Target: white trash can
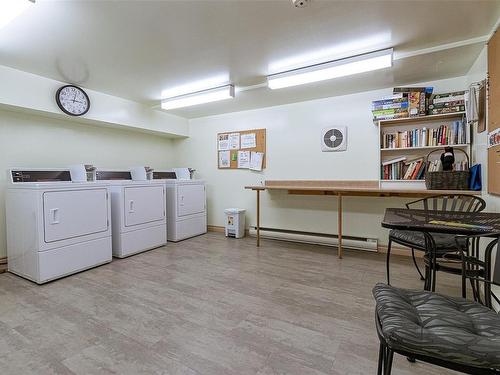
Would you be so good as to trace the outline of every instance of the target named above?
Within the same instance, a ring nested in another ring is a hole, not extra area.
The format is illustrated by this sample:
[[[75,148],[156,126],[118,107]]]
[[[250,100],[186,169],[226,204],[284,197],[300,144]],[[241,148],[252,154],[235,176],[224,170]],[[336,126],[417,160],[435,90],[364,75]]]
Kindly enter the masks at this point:
[[[246,209],[230,208],[224,210],[225,214],[225,237],[241,238],[245,236],[245,215]]]

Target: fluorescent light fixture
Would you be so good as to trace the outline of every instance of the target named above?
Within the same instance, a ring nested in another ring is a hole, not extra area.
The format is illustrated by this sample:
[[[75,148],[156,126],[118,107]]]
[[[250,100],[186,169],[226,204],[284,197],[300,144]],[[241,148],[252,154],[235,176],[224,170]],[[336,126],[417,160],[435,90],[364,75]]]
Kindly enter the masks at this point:
[[[227,85],[225,86],[219,87],[211,89],[165,99],[162,101],[161,106],[162,109],[167,110],[195,105],[234,98],[234,85]]]
[[[321,48],[307,51],[302,53],[272,61],[268,67],[268,74],[271,75],[273,74],[322,63],[330,61],[334,61],[346,58],[384,49],[390,45],[391,41],[391,33],[387,32],[383,32],[363,38],[358,38],[351,40],[343,40],[342,42]]]
[[[272,89],[277,89],[336,78],[386,68],[392,66],[393,48],[334,61],[324,63],[271,75],[267,77],[268,83],[268,87]]]
[[[35,1],[27,0],[0,0],[0,29],[5,26],[22,13],[32,5]]]
[[[171,87],[162,91],[161,96],[162,99],[170,98],[206,90],[216,87],[224,86],[230,83],[229,74],[225,73],[222,73],[215,75],[194,81]]]

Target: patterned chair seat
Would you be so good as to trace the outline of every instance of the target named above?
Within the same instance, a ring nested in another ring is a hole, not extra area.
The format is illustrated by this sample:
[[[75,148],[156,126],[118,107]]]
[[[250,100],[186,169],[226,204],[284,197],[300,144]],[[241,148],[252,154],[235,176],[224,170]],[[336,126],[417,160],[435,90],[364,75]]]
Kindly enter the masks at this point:
[[[462,365],[473,366],[481,368],[500,370],[500,316],[488,308],[478,303],[459,298],[446,296],[426,291],[413,291],[396,288],[380,283],[374,287],[373,292],[376,302],[376,315],[379,323],[379,332],[392,350],[418,354],[424,356],[449,361]]]
[[[425,243],[425,238],[424,234],[420,232],[400,230],[390,230],[390,237],[397,242],[401,241],[409,245],[409,246],[413,245],[415,248],[424,249],[426,248]],[[440,255],[454,251],[457,251],[457,246],[455,240],[455,236],[453,235],[437,233],[433,233],[432,236],[435,242],[436,246],[436,253]],[[462,249],[466,248],[466,239],[460,239]]]

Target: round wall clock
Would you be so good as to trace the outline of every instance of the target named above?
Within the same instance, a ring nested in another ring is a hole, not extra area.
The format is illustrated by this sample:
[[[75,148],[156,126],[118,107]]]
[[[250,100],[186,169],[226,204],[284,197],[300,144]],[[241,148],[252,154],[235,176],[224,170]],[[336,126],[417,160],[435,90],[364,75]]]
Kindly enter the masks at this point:
[[[65,85],[57,90],[56,95],[56,100],[57,104],[62,111],[67,114],[73,116],[79,116],[83,115],[89,111],[90,105],[90,100],[88,96],[83,89],[73,85]]]

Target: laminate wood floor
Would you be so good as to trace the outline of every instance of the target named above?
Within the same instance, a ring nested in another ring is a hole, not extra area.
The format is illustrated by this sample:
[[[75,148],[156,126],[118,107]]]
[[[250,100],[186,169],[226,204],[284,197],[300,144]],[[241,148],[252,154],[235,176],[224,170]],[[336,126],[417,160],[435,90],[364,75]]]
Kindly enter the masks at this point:
[[[253,238],[227,239],[217,232],[205,235],[127,258],[41,286],[8,273],[0,275],[0,374],[256,374],[260,375],[283,374],[376,374],[378,343],[374,326],[374,305],[371,290],[375,283],[385,280],[385,255],[358,251],[346,251],[344,259],[337,259],[336,252],[330,248],[264,240],[261,249],[256,249]],[[392,279],[394,285],[419,289],[423,287],[409,258],[393,256]],[[396,355],[392,374],[452,374],[452,372],[421,363],[412,364]],[[454,295],[459,294],[457,277],[438,274],[438,291]]]

